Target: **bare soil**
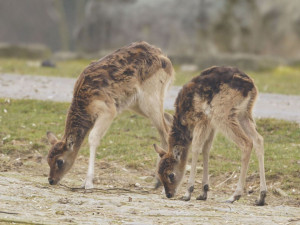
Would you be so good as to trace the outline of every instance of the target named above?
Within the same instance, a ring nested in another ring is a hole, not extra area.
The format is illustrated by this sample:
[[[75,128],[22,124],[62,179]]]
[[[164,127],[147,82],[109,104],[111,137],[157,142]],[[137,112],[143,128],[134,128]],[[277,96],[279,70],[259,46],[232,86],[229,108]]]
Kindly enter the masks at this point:
[[[269,190],[266,206],[260,207],[253,205],[259,190],[258,175],[249,176],[247,182],[249,192],[238,201],[232,204],[222,202],[232,194],[238,177],[233,176],[227,182],[223,183],[231,174],[220,177],[211,177],[211,189],[208,201],[199,201],[195,200],[201,189],[201,183],[196,183],[194,194],[190,202],[185,202],[179,199],[184,193],[185,183],[176,199],[167,199],[161,194],[161,190],[153,190],[154,172],[142,168],[138,169],[123,168],[119,163],[111,162],[97,161],[96,169],[95,186],[93,190],[86,191],[80,188],[86,173],[88,159],[80,155],[72,169],[61,182],[58,186],[50,186],[47,181],[48,167],[45,158],[37,153],[15,157],[10,157],[6,155],[0,155],[0,223],[43,224],[227,224],[300,224],[300,201],[291,197],[275,195],[272,191],[275,187],[269,179]],[[200,180],[201,170],[196,180]]]

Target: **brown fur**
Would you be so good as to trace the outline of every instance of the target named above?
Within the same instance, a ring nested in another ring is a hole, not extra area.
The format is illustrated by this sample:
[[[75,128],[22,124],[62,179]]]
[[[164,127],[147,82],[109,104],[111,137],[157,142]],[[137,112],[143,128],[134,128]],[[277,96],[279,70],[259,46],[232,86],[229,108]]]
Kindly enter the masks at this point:
[[[229,201],[237,200],[241,194],[241,190],[244,186],[245,181],[245,177],[251,151],[253,144],[256,149],[260,161],[261,191],[266,191],[264,176],[263,155],[263,139],[256,131],[254,122],[252,116],[252,109],[258,92],[251,78],[236,68],[228,67],[213,67],[204,71],[185,85],[179,93],[175,103],[176,111],[174,117],[173,125],[169,137],[169,150],[164,154],[162,149],[156,149],[162,157],[159,166],[158,173],[165,188],[166,194],[170,197],[174,195],[184,173],[189,147],[192,146],[193,156],[193,162],[192,169],[195,169],[198,155],[202,149],[204,160],[203,193],[198,199],[206,200],[208,187],[208,155],[216,129],[218,130],[235,142],[242,151],[242,166],[241,175],[237,189],[234,195]],[[189,200],[193,187],[195,170],[190,175],[189,185],[185,200]],[[173,183],[169,181],[168,176],[171,172],[176,174],[176,178]],[[260,204],[264,204],[264,198],[260,198]]]
[[[96,147],[117,114],[122,112],[125,109],[131,109],[145,116],[150,118],[159,131],[161,136],[163,145],[166,147],[169,128],[170,116],[166,116],[167,120],[164,119],[163,106],[164,93],[174,78],[172,63],[159,49],[144,42],[135,42],[128,46],[121,48],[109,55],[97,61],[92,63],[80,74],[75,85],[74,90],[73,99],[68,112],[65,128],[65,132],[61,141],[55,142],[49,152],[48,159],[49,165],[51,170],[49,179],[57,183],[71,167],[75,159],[81,144],[88,132],[92,129],[89,138],[90,145],[94,152]],[[70,164],[60,172],[54,172],[56,167],[56,162],[58,158],[62,158]],[[76,153],[71,153],[69,158],[65,156],[71,150]],[[90,164],[93,162],[92,155],[90,159]]]

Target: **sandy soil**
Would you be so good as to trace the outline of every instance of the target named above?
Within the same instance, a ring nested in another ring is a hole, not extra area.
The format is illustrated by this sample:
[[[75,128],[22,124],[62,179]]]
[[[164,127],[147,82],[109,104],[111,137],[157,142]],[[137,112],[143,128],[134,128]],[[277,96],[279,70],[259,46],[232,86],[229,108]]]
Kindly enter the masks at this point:
[[[208,200],[204,202],[195,200],[200,191],[201,183],[196,183],[194,194],[191,201],[185,202],[179,199],[184,193],[184,184],[177,198],[169,200],[160,194],[161,190],[153,190],[153,171],[141,169],[137,170],[125,168],[116,163],[109,163],[102,161],[97,161],[95,183],[95,189],[87,192],[79,188],[85,175],[88,162],[86,158],[79,157],[75,165],[67,176],[62,180],[61,185],[51,186],[47,183],[48,167],[45,159],[36,153],[15,159],[4,155],[0,155],[0,223],[11,222],[24,224],[28,223],[41,224],[300,224],[300,201],[289,197],[273,195],[270,183],[267,201],[268,205],[261,207],[253,206],[259,187],[257,175],[249,176],[247,184],[252,191],[233,204],[222,203],[232,193],[238,178],[236,176],[219,186],[230,174],[223,177],[211,177],[211,189]],[[197,180],[201,180],[199,172]]]
[[[275,194],[274,190],[280,187],[280,182],[274,184],[270,179],[268,185],[269,189],[267,200],[268,205],[263,207],[252,206],[259,192],[259,179],[257,174],[250,174],[247,179],[248,193],[237,202],[233,204],[227,204],[222,202],[233,193],[238,178],[227,173],[221,177],[211,176],[211,190],[209,194],[209,198],[206,202],[194,200],[200,192],[201,183],[196,183],[195,192],[190,202],[184,202],[179,199],[184,193],[185,183],[176,199],[169,200],[160,194],[161,190],[153,190],[154,170],[124,168],[118,163],[98,161],[96,166],[95,189],[87,192],[79,188],[84,179],[88,163],[87,158],[80,156],[71,170],[58,186],[50,186],[47,181],[48,167],[45,158],[37,153],[27,155],[9,156],[0,154],[0,224],[10,224],[14,223],[23,224],[300,224],[300,200],[287,196]],[[63,78],[55,78],[9,75],[0,75],[0,97],[37,99],[59,101],[70,101],[75,80]],[[289,96],[261,94],[256,109],[256,117],[272,116],[278,118],[289,119],[300,122],[300,96]],[[166,102],[166,108],[172,108],[173,102],[179,88],[174,86],[171,90]],[[201,171],[197,176],[197,180],[200,181]],[[231,177],[226,183],[222,182]]]

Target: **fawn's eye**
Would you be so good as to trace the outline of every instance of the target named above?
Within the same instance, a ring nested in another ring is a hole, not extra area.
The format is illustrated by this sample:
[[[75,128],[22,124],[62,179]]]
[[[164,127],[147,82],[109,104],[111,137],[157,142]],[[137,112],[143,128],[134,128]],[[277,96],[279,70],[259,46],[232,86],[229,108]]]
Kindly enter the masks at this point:
[[[175,174],[174,173],[170,173],[168,176],[171,182],[174,182]]]
[[[56,163],[57,163],[58,168],[61,169],[63,166],[64,161],[60,159],[58,159]]]

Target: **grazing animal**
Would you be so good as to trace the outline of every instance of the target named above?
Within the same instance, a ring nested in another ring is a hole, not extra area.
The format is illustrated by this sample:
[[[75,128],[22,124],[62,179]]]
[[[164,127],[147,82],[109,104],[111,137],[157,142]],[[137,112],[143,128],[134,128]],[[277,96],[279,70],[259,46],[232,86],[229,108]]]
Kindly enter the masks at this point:
[[[253,147],[255,148],[259,163],[260,183],[260,194],[259,198],[256,202],[257,205],[264,205],[267,190],[265,181],[263,137],[256,130],[256,126],[252,116],[252,109],[256,99],[258,92],[251,78],[236,68],[228,67],[213,67],[205,70],[198,76],[194,78],[184,86],[179,93],[175,103],[176,110],[168,141],[168,153],[161,147],[154,145],[156,152],[160,155],[161,159],[158,166],[158,175],[165,188],[165,193],[168,198],[173,197],[184,175],[189,148],[191,145],[192,151],[192,163],[190,176],[188,182],[188,188],[182,200],[190,200],[193,191],[197,160],[201,150],[203,155],[203,177],[202,184],[203,192],[196,200],[206,200],[209,188],[208,179],[208,167],[209,153],[216,131],[218,130],[230,139],[242,150],[241,171],[237,187],[234,193],[227,201],[231,203],[240,198],[243,193],[250,156]]]
[[[96,150],[99,145],[101,139],[105,134],[115,117],[124,110],[129,109],[134,111],[150,119],[160,134],[162,145],[167,149],[167,142],[168,134],[172,120],[172,115],[163,112],[163,105],[164,95],[174,79],[174,71],[171,61],[162,53],[160,49],[150,45],[145,42],[135,42],[112,53],[95,62],[93,62],[82,72],[78,78],[74,88],[73,98],[68,111],[64,134],[60,142],[51,131],[47,133],[48,140],[52,146],[49,152],[47,160],[50,167],[50,172],[48,180],[51,185],[57,184],[73,165],[81,145],[86,135],[90,131],[88,139],[90,147],[90,155],[87,175],[83,185],[86,189],[93,188],[94,166]]]

